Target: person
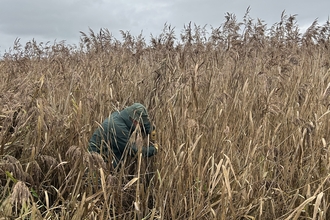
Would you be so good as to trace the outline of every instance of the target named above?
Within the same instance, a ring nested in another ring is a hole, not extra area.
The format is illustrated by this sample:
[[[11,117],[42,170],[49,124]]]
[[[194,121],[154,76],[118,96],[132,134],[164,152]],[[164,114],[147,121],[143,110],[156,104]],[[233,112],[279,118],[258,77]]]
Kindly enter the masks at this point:
[[[135,142],[131,142],[129,141],[135,129],[139,126],[143,137],[150,135],[150,139],[153,141],[147,146],[142,146],[142,157],[150,157],[156,154],[158,149],[158,145],[155,141],[155,132],[150,123],[149,116],[145,106],[139,103],[134,103],[134,104],[120,111],[113,112],[109,117],[105,119],[101,125],[95,131],[90,139],[88,146],[88,150],[91,152],[96,152],[100,154],[106,162],[111,161],[114,168],[120,167],[120,165],[124,160],[126,155],[134,155],[138,152],[138,148]]]

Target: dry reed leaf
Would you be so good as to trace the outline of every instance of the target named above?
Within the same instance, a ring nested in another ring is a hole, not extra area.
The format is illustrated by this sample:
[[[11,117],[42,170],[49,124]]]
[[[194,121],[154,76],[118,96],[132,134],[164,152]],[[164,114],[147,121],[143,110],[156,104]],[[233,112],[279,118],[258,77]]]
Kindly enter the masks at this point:
[[[134,202],[134,207],[136,211],[140,212],[139,202],[134,201],[136,202]]]
[[[48,210],[50,206],[49,205],[49,198],[47,190],[44,191],[45,197],[46,206],[47,210]]]
[[[313,218],[311,219],[316,220],[317,218],[317,213],[319,212],[319,208],[321,203],[322,198],[324,194],[322,191],[321,193],[319,193],[316,199],[316,201],[314,205]]]
[[[72,215],[72,220],[79,220],[83,219],[85,208],[84,208],[86,204],[85,205],[86,201],[86,193],[84,192],[82,199],[77,205],[79,205],[77,209],[75,211],[73,217]]]
[[[328,182],[329,177],[330,179],[330,174],[328,174],[326,178],[323,180],[321,184],[319,184],[318,188],[315,190],[317,191],[315,191],[313,196],[317,196],[315,195],[318,194],[324,186],[325,183]]]
[[[323,138],[321,138],[322,144],[324,149],[328,148],[327,147],[327,143],[325,139]]]
[[[196,138],[195,143],[194,141],[192,148],[191,146],[191,151],[189,152],[193,152],[195,149],[199,141],[203,135],[204,134],[201,134]]]
[[[213,163],[215,162],[213,160],[212,163],[213,161],[212,165],[213,164],[211,172],[211,178],[210,185],[209,190],[210,188],[210,194],[212,194],[214,190],[220,181],[222,175],[220,174],[222,173],[220,173],[223,161],[223,160],[222,158],[218,164]],[[214,165],[216,166],[216,170],[214,174],[213,172],[213,169]]]
[[[329,97],[330,93],[330,82],[329,82],[323,93],[322,98],[323,99],[325,99]]]
[[[229,177],[229,173],[225,166],[223,164],[222,167],[223,173],[224,175],[225,183],[227,190],[229,198],[230,201],[232,198],[232,193],[230,185]]]
[[[259,217],[261,220],[263,212],[264,199],[262,198],[260,199],[259,200]]]
[[[235,173],[232,163],[229,157],[225,154],[224,155],[226,158],[227,159],[225,165],[229,164],[230,166],[230,168],[234,177],[235,180],[240,187],[241,187],[241,185],[236,176]]]
[[[136,177],[131,180],[123,187],[122,191],[125,191],[126,190],[136,182],[136,181],[140,178]]]
[[[252,216],[248,215],[244,215],[243,217],[248,219],[255,220],[256,218]]]
[[[330,110],[328,110],[320,116],[317,121],[318,121],[325,116],[330,113]]]
[[[294,210],[292,212],[285,220],[293,220],[291,219],[295,220],[299,219],[300,215],[302,211],[305,207],[305,206],[316,198],[316,196],[313,196],[309,198],[302,203]]]
[[[99,169],[100,175],[100,177],[102,189],[104,193],[105,198],[106,196],[106,190],[107,192],[106,187],[106,181],[104,172],[102,168]]]

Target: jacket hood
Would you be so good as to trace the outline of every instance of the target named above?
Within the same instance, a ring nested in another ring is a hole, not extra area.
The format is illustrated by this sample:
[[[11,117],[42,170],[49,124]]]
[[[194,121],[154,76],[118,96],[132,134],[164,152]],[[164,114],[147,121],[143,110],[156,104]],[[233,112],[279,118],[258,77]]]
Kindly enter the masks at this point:
[[[120,116],[122,117],[126,125],[131,128],[132,127],[136,128],[135,127],[133,121],[133,120],[137,121],[142,125],[143,125],[142,131],[144,131],[144,133],[149,134],[151,133],[151,128],[149,118],[149,116],[146,109],[142,104],[138,103],[134,103],[134,104],[126,108],[120,112]]]

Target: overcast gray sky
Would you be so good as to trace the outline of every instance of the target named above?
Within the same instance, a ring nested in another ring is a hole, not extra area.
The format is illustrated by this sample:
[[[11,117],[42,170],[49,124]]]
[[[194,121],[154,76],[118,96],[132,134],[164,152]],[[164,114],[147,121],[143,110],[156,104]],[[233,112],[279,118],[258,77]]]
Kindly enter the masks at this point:
[[[129,31],[132,35],[136,36],[142,33],[147,40],[151,34],[157,36],[161,33],[165,23],[169,24],[174,27],[177,33],[180,33],[186,23],[191,22],[201,26],[207,25],[207,27],[219,27],[224,21],[224,16],[226,12],[235,14],[238,20],[241,22],[246,10],[250,6],[250,16],[254,19],[260,18],[266,22],[269,27],[276,22],[280,21],[280,17],[283,10],[285,10],[287,15],[292,15],[297,14],[298,25],[302,29],[308,27],[316,18],[321,25],[325,23],[329,16],[330,0],[230,0],[232,1],[224,0],[0,0],[0,53],[1,55],[12,46],[15,39],[20,37],[20,41],[24,46],[27,41],[34,39],[38,42],[47,42],[54,43],[55,39],[58,42],[64,40],[69,44],[78,44],[80,36],[79,30],[88,33],[89,28],[96,32],[102,28],[106,28],[118,39],[120,39],[120,30]]]

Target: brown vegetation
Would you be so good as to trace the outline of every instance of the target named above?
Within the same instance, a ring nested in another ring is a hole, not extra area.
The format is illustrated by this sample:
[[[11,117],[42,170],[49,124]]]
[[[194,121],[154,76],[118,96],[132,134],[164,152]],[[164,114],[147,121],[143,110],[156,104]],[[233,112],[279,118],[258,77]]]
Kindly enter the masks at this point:
[[[247,13],[242,22],[238,22],[233,14],[227,14],[225,23],[207,35],[205,28],[189,24],[184,27],[180,39],[176,39],[173,28],[165,24],[163,34],[152,38],[148,45],[142,36],[134,37],[124,31],[122,41],[113,38],[108,30],[103,29],[98,32],[82,33],[80,46],[70,46],[63,43],[41,44],[32,41],[23,47],[17,40],[13,50],[5,54],[0,64],[0,218],[20,217],[26,219],[191,219],[329,219],[330,155],[329,99],[330,71],[330,21],[321,26],[316,21],[301,35],[294,16],[288,16],[283,13],[281,21],[269,27],[260,20],[252,20]],[[115,175],[110,175],[110,165],[104,163],[99,155],[89,154],[86,149],[89,138],[98,124],[113,111],[124,108],[134,102],[140,102],[146,105],[159,133],[160,153],[149,161],[139,158],[135,162],[134,174],[125,169]]]

